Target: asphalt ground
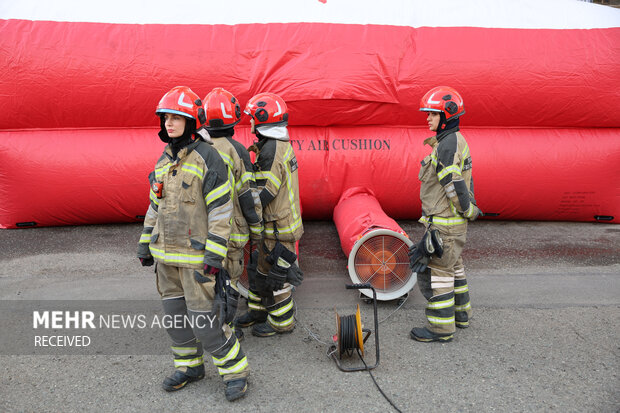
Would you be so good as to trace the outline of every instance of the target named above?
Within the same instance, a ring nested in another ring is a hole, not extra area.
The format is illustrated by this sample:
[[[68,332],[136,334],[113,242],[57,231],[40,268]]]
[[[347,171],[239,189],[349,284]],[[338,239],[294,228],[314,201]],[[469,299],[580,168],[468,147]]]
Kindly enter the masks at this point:
[[[134,411],[139,412],[197,411],[314,412],[380,412],[395,411],[377,389],[369,372],[342,373],[327,353],[337,329],[335,314],[352,315],[360,303],[363,326],[373,330],[373,307],[359,298],[356,292],[343,288],[350,280],[334,223],[327,221],[305,222],[306,232],[300,243],[300,264],[306,278],[295,292],[297,326],[293,333],[269,338],[256,338],[247,330],[242,344],[251,365],[250,387],[245,397],[231,404],[225,400],[221,381],[212,365],[208,365],[205,379],[173,394],[161,389],[161,380],[173,370],[171,356],[167,354],[168,338],[163,329],[126,329],[98,331],[90,347],[34,348],[32,341],[32,309],[61,309],[65,305],[83,308],[145,311],[150,316],[160,310],[152,268],[141,268],[134,254],[142,225],[135,224],[0,230],[0,410],[4,412]],[[492,412],[620,412],[620,225],[597,223],[478,221],[471,224],[464,256],[474,314],[470,329],[458,330],[453,343],[416,343],[408,337],[411,327],[423,325],[425,301],[415,286],[405,301],[378,302],[380,363],[371,373],[382,390],[402,412]],[[372,366],[376,360],[375,331],[365,345],[365,362]],[[421,235],[422,228],[414,221],[398,221],[412,239]],[[361,360],[355,355],[341,359],[344,366],[361,367]],[[48,334],[75,334],[71,329],[41,330]],[[30,312],[26,318],[18,318],[18,309]]]

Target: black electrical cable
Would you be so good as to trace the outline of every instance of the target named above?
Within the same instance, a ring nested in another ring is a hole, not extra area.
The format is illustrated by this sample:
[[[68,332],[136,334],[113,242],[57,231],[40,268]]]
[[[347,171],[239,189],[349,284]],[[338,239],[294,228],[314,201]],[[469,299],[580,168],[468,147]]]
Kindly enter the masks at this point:
[[[358,348],[357,352],[359,356],[370,375],[373,381],[377,388],[383,396],[398,413],[402,413],[402,412],[392,401],[383,391],[377,382],[373,374],[372,373],[371,369],[369,369],[366,363],[360,353]]]
[[[357,339],[356,338],[358,333],[356,328],[357,324],[356,315],[346,316],[340,317],[340,348],[341,354],[346,350],[350,356],[354,348],[356,350],[366,369],[369,373],[373,381],[377,388],[383,396],[397,412],[402,413],[401,411],[384,392],[379,385],[371,371],[360,353],[359,343],[356,343]]]
[[[341,354],[346,351],[348,355],[352,355],[352,350],[358,348],[356,341],[356,322],[355,315],[346,316],[340,317],[340,350]]]

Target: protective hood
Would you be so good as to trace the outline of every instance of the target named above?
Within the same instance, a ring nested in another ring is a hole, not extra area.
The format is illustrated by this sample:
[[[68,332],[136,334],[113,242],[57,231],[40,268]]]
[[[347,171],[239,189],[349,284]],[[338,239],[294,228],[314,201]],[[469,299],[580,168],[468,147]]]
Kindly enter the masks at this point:
[[[187,138],[191,138],[196,132],[196,121],[193,119],[186,118],[185,128],[182,137],[176,139]],[[165,143],[170,143],[174,140],[168,136],[165,126],[165,118],[163,114],[158,117],[160,117],[160,130],[158,133],[159,138]]]
[[[206,128],[203,127],[196,131],[196,135],[202,139],[203,140],[210,144],[214,143],[213,142],[209,133],[206,129]]]
[[[442,132],[459,127],[460,121],[460,117],[455,119],[451,119],[447,121],[445,115],[442,111],[440,114],[440,120],[439,125],[436,132],[436,135],[440,135]]]
[[[207,131],[210,137],[213,138],[230,137],[234,136],[235,132],[234,128],[232,127],[227,127],[229,128],[219,129],[207,129]]]
[[[256,129],[257,133],[265,137],[279,140],[284,141],[289,141],[289,135],[288,130],[286,125],[279,124],[281,125],[265,125],[257,126]]]

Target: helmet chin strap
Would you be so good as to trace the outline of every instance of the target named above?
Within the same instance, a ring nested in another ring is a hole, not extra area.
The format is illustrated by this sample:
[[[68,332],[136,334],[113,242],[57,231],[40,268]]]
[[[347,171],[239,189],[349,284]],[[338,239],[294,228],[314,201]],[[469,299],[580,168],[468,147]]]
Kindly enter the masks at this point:
[[[440,120],[439,125],[437,129],[437,134],[438,134],[446,130],[452,129],[459,126],[460,120],[459,118],[453,119],[446,121],[445,114],[446,113],[442,112],[440,114]]]

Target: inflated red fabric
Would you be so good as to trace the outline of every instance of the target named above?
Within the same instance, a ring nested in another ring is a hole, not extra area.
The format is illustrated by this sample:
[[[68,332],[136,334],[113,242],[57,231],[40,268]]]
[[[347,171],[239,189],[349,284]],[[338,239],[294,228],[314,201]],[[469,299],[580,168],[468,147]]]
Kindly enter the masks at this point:
[[[165,145],[156,136],[157,128],[137,129],[93,129],[0,131],[0,228],[14,228],[19,223],[35,222],[37,226],[139,221],[148,207],[148,174],[154,166]],[[620,219],[620,128],[581,129],[573,128],[477,128],[463,125],[463,133],[470,145],[477,202],[484,212],[499,214],[498,219],[588,221],[609,215],[616,224]],[[329,219],[343,192],[352,187],[365,187],[373,192],[385,213],[394,219],[416,219],[420,216],[419,183],[417,178],[420,162],[431,150],[421,142],[431,134],[426,128],[370,127],[290,127],[291,142],[298,158],[301,199],[304,219]],[[248,147],[253,137],[247,127],[239,126],[235,137]]]
[[[338,232],[343,252],[348,257],[355,243],[369,231],[377,229],[387,229],[401,234],[407,236],[404,230],[397,224],[395,220],[387,216],[372,191],[367,188],[361,187],[352,187],[343,192],[333,212],[333,219]]]
[[[122,24],[10,20],[0,20],[0,61],[5,62],[0,77],[0,129],[109,127],[116,128],[153,126],[153,110],[163,94],[176,85],[188,85],[202,97],[214,87],[223,87],[237,96],[243,105],[255,93],[267,91],[281,95],[290,107],[290,125],[385,125],[418,126],[419,98],[432,87],[443,84],[456,88],[464,97],[469,126],[510,127],[620,127],[620,115],[616,109],[620,93],[620,28],[582,29],[518,29],[459,27],[419,27],[318,23],[281,23],[224,25]]]

